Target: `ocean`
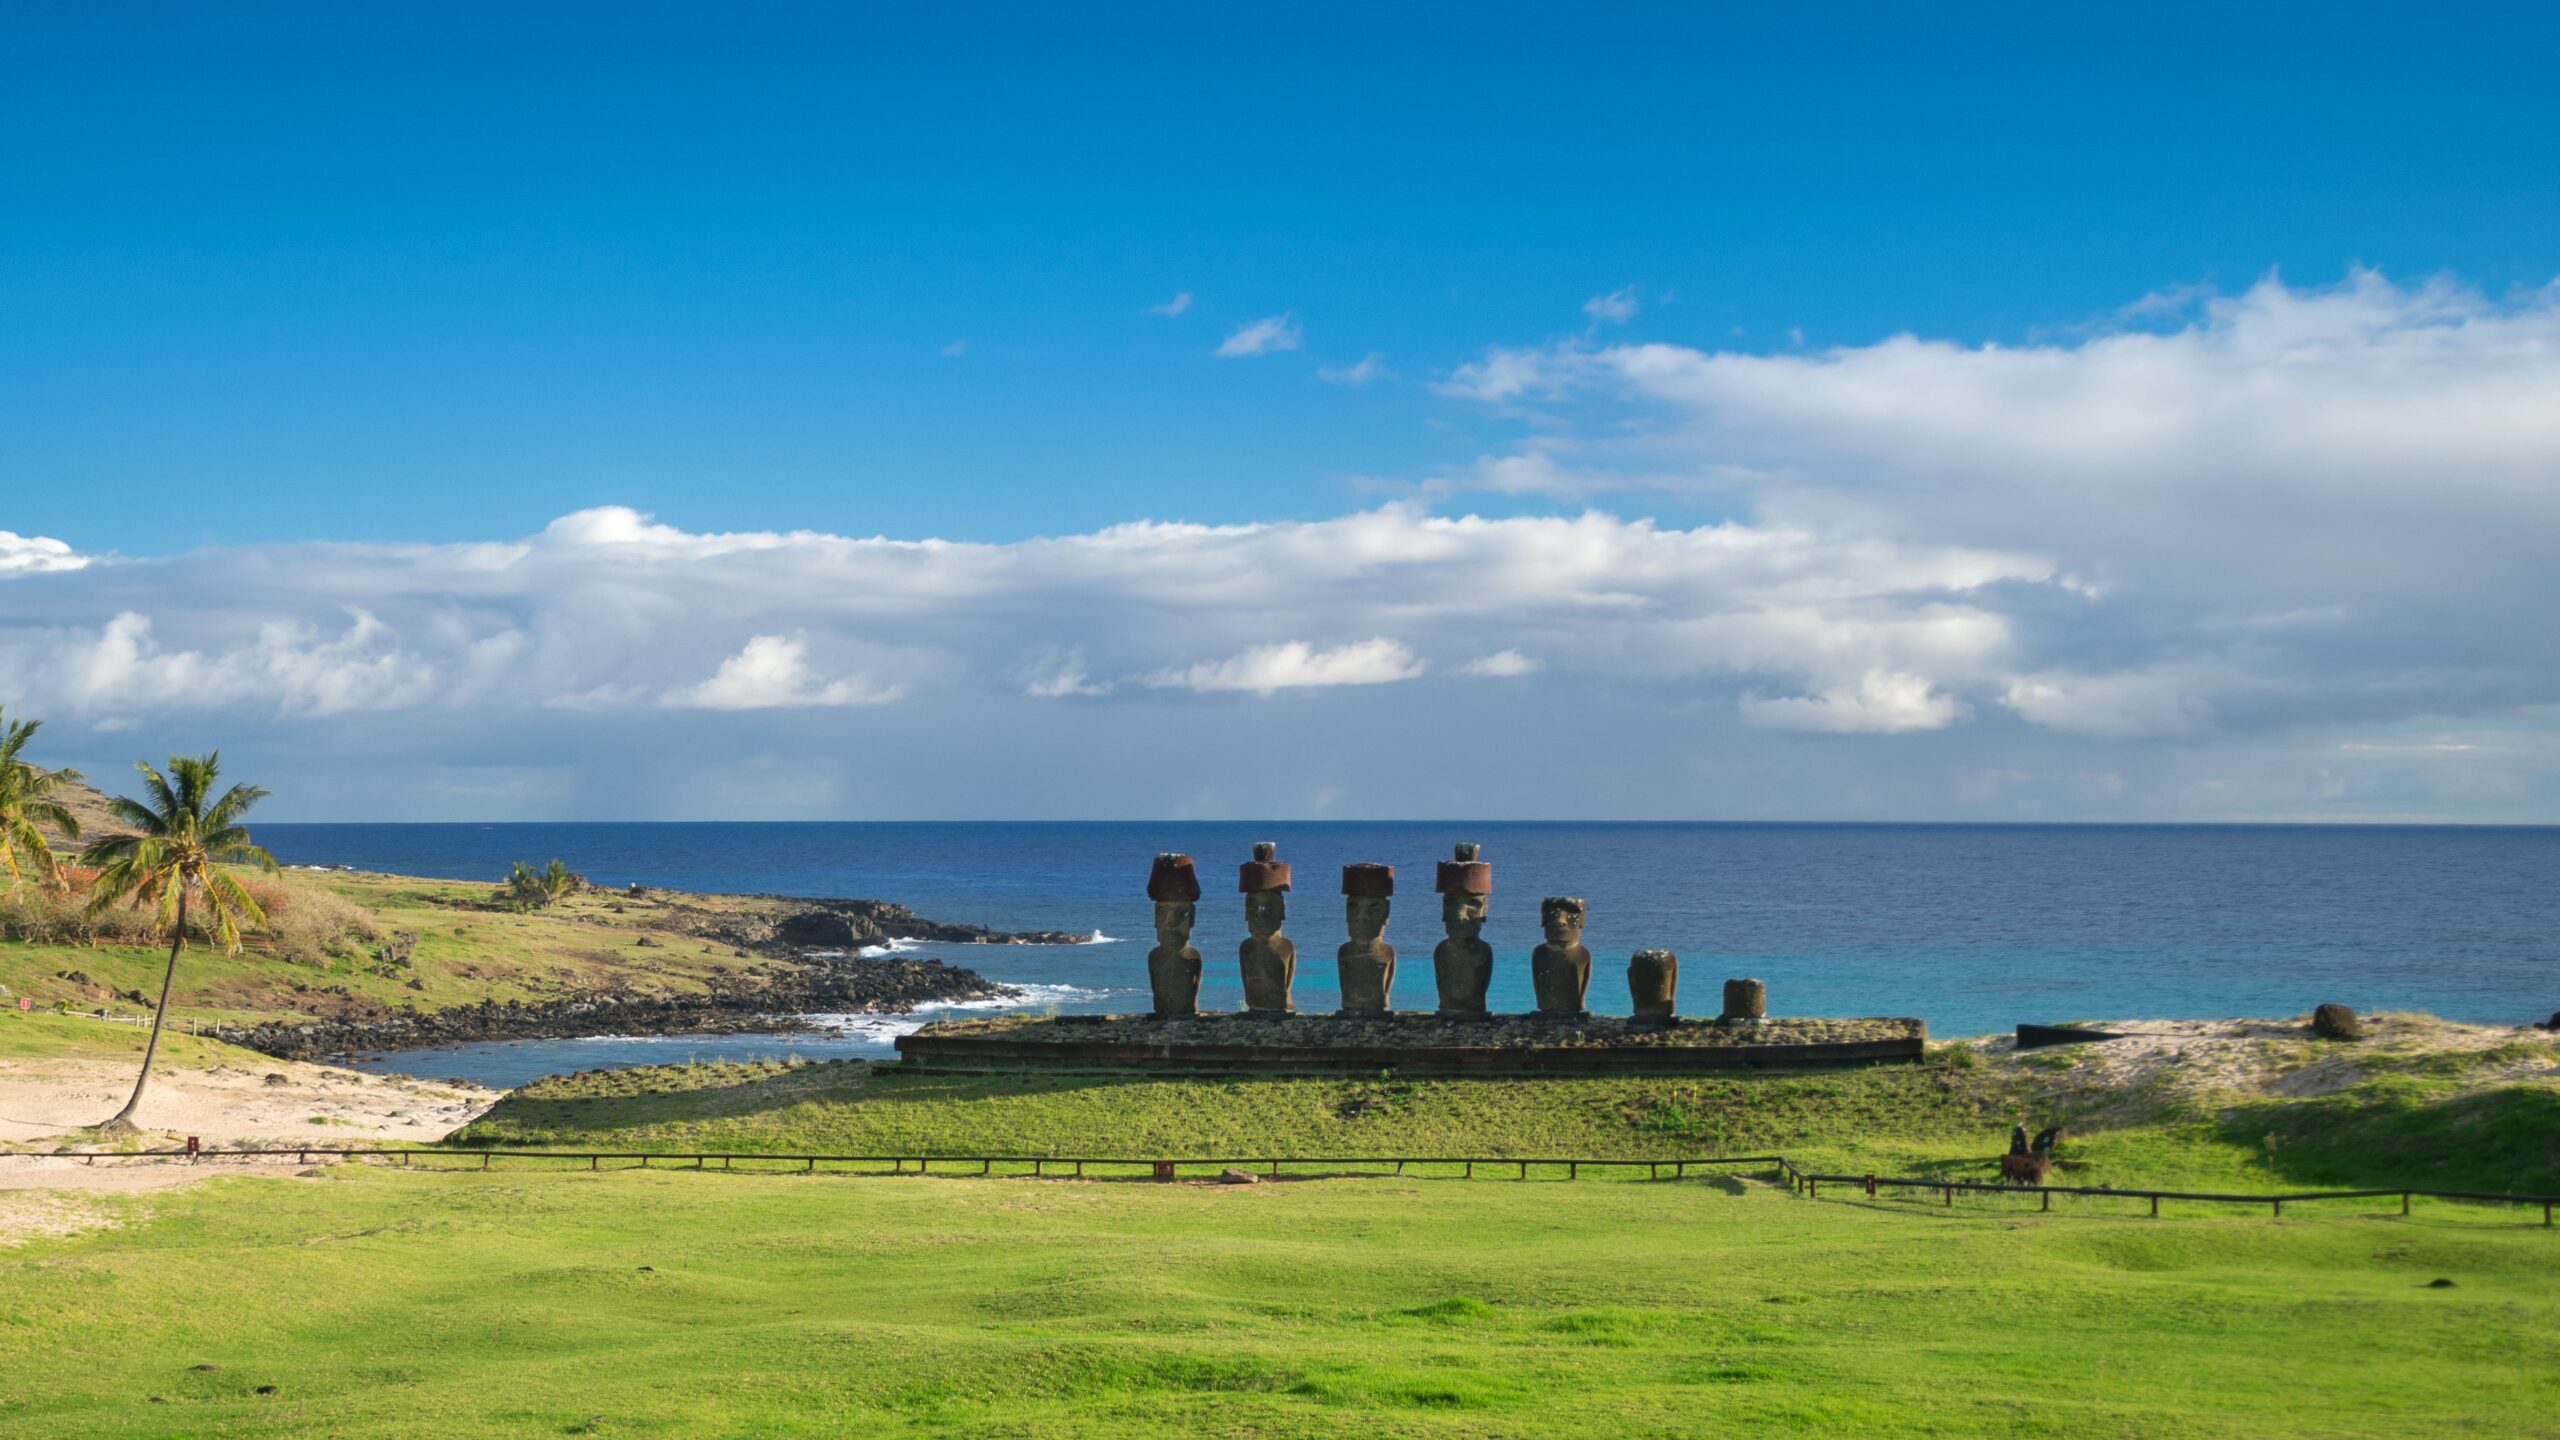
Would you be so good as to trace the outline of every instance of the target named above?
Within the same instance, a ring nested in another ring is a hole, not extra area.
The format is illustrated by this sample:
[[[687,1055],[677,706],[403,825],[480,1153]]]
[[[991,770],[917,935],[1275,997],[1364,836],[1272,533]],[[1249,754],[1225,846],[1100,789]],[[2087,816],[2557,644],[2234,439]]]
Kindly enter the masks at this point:
[[[1543,895],[1581,895],[1588,903],[1594,1011],[1625,1012],[1625,958],[1640,947],[1677,952],[1684,1012],[1713,1012],[1725,977],[1765,979],[1773,1015],[1918,1015],[1941,1038],[2072,1019],[2300,1014],[2323,1000],[2503,1024],[2542,1019],[2560,1007],[2560,827],[2062,826],[1503,822],[784,823],[265,824],[255,834],[281,861],[495,882],[513,861],[559,858],[600,884],[894,900],[937,920],[1097,934],[1097,943],[1049,947],[911,946],[1029,991],[1028,1005],[1077,1013],[1144,1010],[1152,910],[1143,890],[1153,854],[1173,849],[1197,856],[1206,891],[1193,941],[1208,960],[1204,1007],[1239,1008],[1234,948],[1245,932],[1232,867],[1269,839],[1296,868],[1288,932],[1299,944],[1298,1007],[1333,1008],[1332,949],[1343,940],[1339,866],[1380,860],[1398,866],[1397,909],[1386,938],[1400,950],[1396,1006],[1432,1007],[1431,948],[1441,937],[1432,865],[1469,840],[1493,863],[1494,1009],[1531,1009],[1528,963]],[[699,1058],[882,1055],[920,1016],[841,1018],[837,1034],[523,1041],[381,1056],[370,1067],[509,1084],[554,1071]]]

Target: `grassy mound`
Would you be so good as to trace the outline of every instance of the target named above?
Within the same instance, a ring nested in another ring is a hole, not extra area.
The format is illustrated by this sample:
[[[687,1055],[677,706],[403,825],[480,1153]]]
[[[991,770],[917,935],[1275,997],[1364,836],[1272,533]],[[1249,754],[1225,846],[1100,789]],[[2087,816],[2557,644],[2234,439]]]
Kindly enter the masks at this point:
[[[2560,1065],[2560,1050],[2538,1039],[2457,1051],[2292,1049],[2248,1041],[2263,1070],[2189,1085],[2192,1055],[2096,1084],[2097,1049],[2003,1055],[1960,1042],[1938,1048],[1927,1063],[1704,1077],[1313,1077],[955,1074],[848,1063],[671,1066],[554,1077],[523,1088],[454,1138],[459,1144],[678,1151],[992,1154],[1182,1158],[1385,1156],[1660,1158],[1781,1151],[1811,1166],[1962,1179],[1986,1179],[2014,1121],[2070,1126],[2057,1181],[2070,1184],[2206,1189],[2410,1187],[2560,1194],[2560,1083],[2516,1068]]]

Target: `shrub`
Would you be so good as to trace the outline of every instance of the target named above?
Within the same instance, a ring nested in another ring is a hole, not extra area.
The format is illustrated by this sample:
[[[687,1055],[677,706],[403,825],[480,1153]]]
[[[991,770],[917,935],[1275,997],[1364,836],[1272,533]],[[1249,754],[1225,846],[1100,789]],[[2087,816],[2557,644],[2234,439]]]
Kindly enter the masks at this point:
[[[525,862],[516,862],[496,899],[499,903],[520,911],[546,908],[566,897],[589,888],[585,877],[569,870],[563,861],[555,857],[540,871]]]

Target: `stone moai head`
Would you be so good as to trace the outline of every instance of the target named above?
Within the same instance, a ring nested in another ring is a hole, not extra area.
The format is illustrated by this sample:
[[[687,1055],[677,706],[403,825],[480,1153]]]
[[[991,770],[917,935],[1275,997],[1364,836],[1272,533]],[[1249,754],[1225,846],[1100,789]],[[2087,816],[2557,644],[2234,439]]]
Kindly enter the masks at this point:
[[[1155,903],[1156,915],[1155,926],[1160,941],[1171,948],[1180,949],[1192,930],[1201,889],[1193,859],[1188,854],[1160,853],[1155,857],[1147,888],[1148,895]]]
[[[1394,885],[1393,866],[1375,863],[1355,863],[1344,866],[1342,887],[1346,900],[1346,923],[1353,941],[1365,943],[1379,939],[1388,922]]]
[[[1276,843],[1258,841],[1254,847],[1254,859],[1239,866],[1239,888],[1245,895],[1246,916],[1249,930],[1256,936],[1267,938],[1279,933],[1286,916],[1286,894],[1291,884],[1291,866],[1276,859]]]
[[[1541,925],[1547,942],[1564,948],[1578,944],[1584,927],[1586,908],[1582,898],[1550,896],[1544,899],[1541,908]]]
[[[1484,895],[1453,891],[1442,895],[1444,929],[1450,938],[1465,941],[1478,939],[1487,917],[1489,898]]]
[[[1454,859],[1438,863],[1435,887],[1442,895],[1444,925],[1451,939],[1470,941],[1478,938],[1488,910],[1491,881],[1491,865],[1479,859],[1479,845],[1463,842],[1454,846]]]
[[[1245,899],[1245,914],[1250,933],[1258,937],[1268,938],[1277,935],[1284,926],[1286,915],[1286,892],[1276,891],[1249,892]]]

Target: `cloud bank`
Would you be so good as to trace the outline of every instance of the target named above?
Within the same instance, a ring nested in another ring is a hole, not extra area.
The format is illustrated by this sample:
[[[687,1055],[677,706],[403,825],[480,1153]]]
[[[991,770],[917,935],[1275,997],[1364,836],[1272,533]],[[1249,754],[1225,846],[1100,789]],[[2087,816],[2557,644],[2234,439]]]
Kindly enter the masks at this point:
[[[1576,338],[1488,350],[1438,379],[1436,404],[1519,434],[1415,485],[1416,499],[1322,519],[1227,526],[1150,522],[995,544],[803,532],[692,533],[618,506],[566,514],[535,535],[447,545],[288,544],[137,560],[0,531],[0,704],[56,719],[75,744],[272,742],[298,766],[324,765],[328,750],[410,756],[466,807],[609,814],[605,756],[687,747],[707,787],[788,813],[1299,814],[1322,792],[1374,813],[2560,818],[2560,654],[2549,560],[2560,540],[2560,289],[2507,297],[2358,273],[2339,287],[2164,298],[2072,338],[2016,347],[1915,339],[1774,355]],[[1296,333],[1278,316],[1231,335],[1221,354],[1265,353]],[[1732,518],[1681,527],[1640,518],[1664,498]],[[1472,491],[1557,513],[1469,514]],[[755,813],[676,801],[645,813]],[[750,763],[800,778],[756,790]]]

